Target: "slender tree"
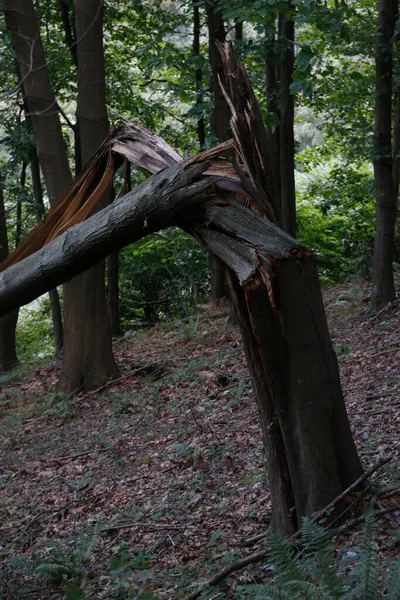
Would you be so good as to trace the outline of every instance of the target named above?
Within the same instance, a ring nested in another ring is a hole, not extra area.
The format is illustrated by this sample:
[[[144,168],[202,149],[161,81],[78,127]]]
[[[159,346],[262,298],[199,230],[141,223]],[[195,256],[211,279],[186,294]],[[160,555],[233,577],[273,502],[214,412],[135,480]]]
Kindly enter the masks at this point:
[[[218,0],[205,0],[205,5],[207,17],[209,60],[212,74],[211,79],[211,87],[213,99],[213,108],[210,115],[210,121],[211,131],[218,141],[221,142],[228,140],[231,136],[230,127],[230,110],[222,91],[219,80],[224,78],[224,72],[221,58],[217,49],[216,42],[224,42],[226,38],[225,26],[220,6]],[[222,263],[214,256],[210,254],[211,272],[211,299],[217,300],[225,297],[227,292],[225,275]]]
[[[294,97],[290,90],[293,79],[293,75],[295,59],[294,50],[294,41],[295,30],[293,17],[294,13],[294,6],[292,2],[287,2],[287,7],[279,13],[279,35],[281,47],[279,76],[280,82],[280,128],[279,137],[281,212],[281,221],[283,229],[292,236],[296,237],[296,209],[295,186],[295,177],[294,173],[295,165],[294,157],[295,153],[294,132]]]
[[[199,61],[201,56],[200,51],[201,24],[200,15],[200,7],[197,0],[193,0],[193,45],[192,43],[193,56],[195,60]],[[200,66],[196,64],[195,72],[196,94],[196,106],[199,110],[203,101],[203,93],[202,84],[203,74]],[[197,133],[199,144],[201,149],[204,147],[206,135],[205,134],[205,123],[203,115],[197,115]]]
[[[395,124],[394,131],[395,135],[393,144],[392,139],[393,64],[393,57],[395,26],[398,15],[398,0],[380,0],[379,8],[376,55],[376,89],[375,112],[374,145],[374,167],[376,198],[376,235],[374,251],[373,272],[373,303],[377,309],[394,299],[396,295],[392,265],[394,246],[395,225],[397,210],[398,179],[399,123]],[[394,114],[399,117],[397,109]]]
[[[6,371],[12,369],[18,362],[16,347],[16,328],[18,317],[18,308],[9,313],[0,317],[0,372]],[[0,174],[0,262],[4,260],[8,255],[8,240],[6,222],[6,218],[2,179]]]
[[[36,152],[31,154],[32,176],[37,202],[39,197],[40,176],[37,170],[37,159],[40,163],[50,203],[52,206],[72,182],[66,150],[57,109],[57,102],[50,83],[43,47],[41,41],[39,27],[32,1],[18,1],[3,0],[3,7],[6,18],[7,26],[11,36],[16,55],[17,66],[20,77],[28,128],[33,127],[36,144]],[[56,348],[61,349],[63,336],[60,305],[57,290],[52,290],[50,294]]]
[[[112,350],[112,339],[106,299],[105,282],[105,264],[100,263],[85,273],[69,282],[64,289],[65,344],[63,365],[59,385],[60,389],[71,392],[78,389],[89,389],[100,385],[107,379],[117,376],[118,372]],[[76,0],[74,5],[77,42],[78,82],[77,119],[81,149],[82,165],[86,164],[107,135],[109,128],[106,105],[105,72],[103,42],[103,9],[98,0]],[[110,187],[104,195],[99,208],[106,206],[112,200]]]

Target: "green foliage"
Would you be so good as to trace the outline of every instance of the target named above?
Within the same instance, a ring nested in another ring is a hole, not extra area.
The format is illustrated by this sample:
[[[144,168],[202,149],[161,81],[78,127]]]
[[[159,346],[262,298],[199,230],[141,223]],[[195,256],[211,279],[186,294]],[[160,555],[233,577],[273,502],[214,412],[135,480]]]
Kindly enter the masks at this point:
[[[306,151],[300,156],[298,165],[302,172],[297,177],[298,215],[299,240],[317,254],[321,274],[326,281],[337,282],[354,273],[368,274],[370,269],[374,237],[374,219],[375,215],[373,177],[371,169],[366,166],[343,162],[336,159],[325,159],[316,149]]]
[[[21,361],[25,362],[53,358],[55,350],[50,309],[50,302],[47,296],[41,298],[32,305],[21,309],[17,327],[16,337],[17,345],[17,353]]]
[[[376,524],[373,511],[369,510],[366,515],[364,530],[359,547],[343,547],[340,552],[335,551],[334,540],[326,530],[308,519],[304,520],[302,528],[302,552],[296,552],[288,539],[276,532],[270,533],[268,541],[271,547],[267,569],[270,574],[265,583],[238,586],[235,596],[238,600],[351,600],[377,600],[381,598],[396,600],[400,599],[400,559],[393,559],[379,562],[377,550]]]
[[[112,581],[111,590],[109,596],[111,598],[117,598],[121,600],[130,600],[134,598],[146,600],[158,600],[152,593],[144,590],[141,584],[154,578],[154,575],[150,568],[150,564],[151,556],[144,554],[139,554],[132,556],[127,547],[123,542],[117,548],[114,554],[109,561],[109,565]]]
[[[208,262],[207,252],[192,238],[178,229],[171,229],[150,236],[124,249],[121,253],[120,269],[121,279],[121,312],[123,325],[126,327],[136,320],[141,320],[150,323],[189,315],[196,304],[208,294],[209,287]]]

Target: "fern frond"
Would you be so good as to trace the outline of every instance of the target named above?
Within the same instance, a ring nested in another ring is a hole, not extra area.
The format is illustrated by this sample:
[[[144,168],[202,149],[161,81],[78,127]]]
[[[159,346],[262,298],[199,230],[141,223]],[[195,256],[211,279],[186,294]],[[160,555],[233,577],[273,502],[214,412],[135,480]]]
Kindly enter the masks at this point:
[[[400,562],[398,559],[391,567],[388,574],[387,581],[387,596],[388,600],[400,600]]]
[[[270,560],[276,568],[279,584],[284,586],[285,584],[296,580],[301,581],[307,581],[308,579],[307,572],[296,555],[289,541],[281,532],[273,531],[271,530],[268,536],[268,539],[271,546]]]
[[[334,600],[340,600],[344,591],[343,581],[338,571],[338,567],[333,542],[331,538],[324,528],[308,519],[304,519],[302,527],[303,539],[306,543],[306,548],[314,563],[314,571],[313,575],[320,583],[319,588],[323,593],[325,598],[330,598]]]
[[[377,534],[374,511],[370,507],[365,516],[365,523],[361,546],[361,572],[362,596],[363,600],[376,600],[378,597],[378,566],[377,543]]]
[[[269,582],[264,584],[248,584],[244,586],[238,586],[236,593],[237,594],[245,593],[246,598],[250,598],[253,600],[294,600],[293,594],[287,591],[282,590],[278,590],[273,582]]]
[[[57,562],[49,562],[41,561],[35,565],[33,570],[33,574],[40,577],[45,580],[57,582],[62,580],[63,576],[73,575],[74,571],[69,565]]]

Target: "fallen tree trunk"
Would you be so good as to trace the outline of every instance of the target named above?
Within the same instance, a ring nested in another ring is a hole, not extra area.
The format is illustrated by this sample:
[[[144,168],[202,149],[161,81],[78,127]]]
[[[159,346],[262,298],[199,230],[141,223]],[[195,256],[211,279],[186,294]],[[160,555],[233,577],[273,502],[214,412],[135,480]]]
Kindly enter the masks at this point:
[[[54,240],[24,259],[0,273],[0,314],[5,314],[14,308],[26,304],[53,287],[62,283],[83,272],[117,250],[155,231],[176,224],[177,214],[184,203],[196,196],[203,198],[206,189],[210,187],[210,181],[206,178],[198,179],[208,165],[196,165],[188,168],[183,163],[149,179],[121,199],[80,224],[71,227]]]

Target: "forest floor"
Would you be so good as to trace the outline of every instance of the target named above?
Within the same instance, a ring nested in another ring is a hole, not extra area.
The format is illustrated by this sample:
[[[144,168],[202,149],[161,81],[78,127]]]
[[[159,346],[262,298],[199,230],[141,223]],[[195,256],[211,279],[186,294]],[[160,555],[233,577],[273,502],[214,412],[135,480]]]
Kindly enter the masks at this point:
[[[257,412],[250,385],[249,376],[237,328],[228,325],[226,309],[204,310],[201,316],[125,336],[116,343],[116,355],[121,371],[121,379],[93,393],[71,398],[53,392],[60,368],[57,363],[21,377],[17,370],[0,384],[0,434],[2,441],[0,472],[0,599],[7,600],[62,598],[74,599],[143,598],[175,599],[190,593],[195,585],[236,559],[263,547],[262,539],[246,545],[244,541],[267,530],[270,520],[270,499]],[[348,411],[357,446],[365,468],[386,454],[394,458],[375,478],[380,489],[391,489],[380,497],[381,508],[400,503],[400,306],[397,301],[373,317],[366,313],[368,288],[347,283],[325,293],[329,325],[339,362]],[[379,554],[400,554],[400,510],[380,519]],[[265,561],[228,578],[223,586],[203,598],[231,598],[238,580],[259,580]],[[338,546],[357,543],[360,527],[347,529],[335,540]],[[365,509],[372,496],[365,495],[361,501]]]

